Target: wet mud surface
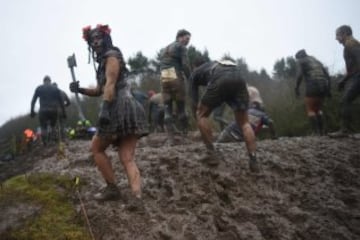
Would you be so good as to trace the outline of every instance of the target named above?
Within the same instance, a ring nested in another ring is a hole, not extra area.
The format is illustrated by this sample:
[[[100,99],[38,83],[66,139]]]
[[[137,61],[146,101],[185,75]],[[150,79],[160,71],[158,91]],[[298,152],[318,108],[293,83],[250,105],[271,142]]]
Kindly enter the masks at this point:
[[[72,141],[66,148],[66,159],[57,159],[55,150],[47,149],[22,160],[28,162],[27,167],[20,170],[30,172],[51,172],[79,177],[81,182],[80,193],[96,239],[187,239],[192,240],[239,239],[243,240],[316,239],[330,239],[351,240],[360,239],[360,141],[352,138],[332,139],[325,137],[286,138],[259,141],[257,155],[261,165],[261,174],[254,174],[249,171],[247,154],[244,143],[217,144],[224,158],[218,167],[210,167],[202,160],[205,150],[196,133],[186,138],[180,136],[176,139],[179,145],[168,147],[165,136],[161,134],[142,139],[136,151],[136,160],[142,176],[143,202],[143,210],[134,210],[128,207],[132,200],[125,173],[115,151],[111,149],[107,152],[111,159],[122,194],[122,200],[110,202],[96,202],[93,197],[104,184],[103,179],[93,163],[89,151],[90,141]],[[75,208],[82,215],[79,199],[74,198]],[[3,167],[0,174],[2,178],[8,177],[5,172]]]

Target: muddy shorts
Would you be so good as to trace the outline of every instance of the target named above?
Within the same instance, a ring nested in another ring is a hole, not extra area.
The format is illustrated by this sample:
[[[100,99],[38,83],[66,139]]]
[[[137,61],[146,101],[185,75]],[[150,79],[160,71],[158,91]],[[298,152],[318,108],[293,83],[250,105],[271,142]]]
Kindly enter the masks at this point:
[[[305,91],[305,96],[308,97],[318,97],[322,98],[326,96],[328,91],[326,79],[313,79],[306,82]]]
[[[177,77],[177,78],[171,81],[161,81],[162,93],[163,98],[164,102],[166,102],[172,99],[172,100],[176,100],[183,101],[185,100],[186,91],[185,93],[185,82],[183,78],[181,77]]]
[[[220,105],[225,102],[235,111],[244,111],[248,109],[249,97],[245,81],[242,78],[239,71],[227,71],[222,74],[209,83],[200,101],[204,105],[208,107],[212,110]]]

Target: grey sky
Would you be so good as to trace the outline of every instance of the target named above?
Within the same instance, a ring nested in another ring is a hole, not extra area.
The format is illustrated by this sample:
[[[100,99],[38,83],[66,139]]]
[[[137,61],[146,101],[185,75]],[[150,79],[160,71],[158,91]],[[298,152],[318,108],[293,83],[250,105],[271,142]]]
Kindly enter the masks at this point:
[[[0,24],[2,34],[0,41],[2,48],[2,57],[0,61],[0,73],[2,84],[0,126],[12,117],[29,113],[31,99],[34,91],[47,73],[58,86],[70,94],[67,86],[71,79],[65,58],[75,52],[78,64],[76,74],[82,86],[95,85],[93,66],[87,64],[88,56],[87,47],[82,37],[82,28],[88,25],[94,26],[98,23],[110,24],[114,44],[121,49],[126,59],[140,50],[149,58],[153,58],[159,50],[174,39],[177,30],[181,28],[188,29],[192,34],[191,44],[201,50],[208,49],[211,58],[218,58],[227,53],[236,58],[244,58],[252,71],[264,68],[270,73],[276,60],[293,54],[302,47],[323,62],[333,72],[343,72],[342,46],[335,41],[334,29],[343,24],[348,24],[353,28],[354,36],[360,38],[359,12],[360,1],[356,0],[240,0],[205,1],[185,0],[180,1],[162,0],[147,1],[133,0],[129,1],[103,0],[13,0],[1,2],[2,12]]]

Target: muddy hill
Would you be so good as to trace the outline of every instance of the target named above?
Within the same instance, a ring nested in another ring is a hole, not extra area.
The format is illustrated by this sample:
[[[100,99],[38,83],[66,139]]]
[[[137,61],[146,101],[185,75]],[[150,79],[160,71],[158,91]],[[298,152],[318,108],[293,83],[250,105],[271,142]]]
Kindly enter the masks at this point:
[[[142,175],[144,212],[128,208],[130,192],[125,174],[114,150],[109,148],[108,153],[111,157],[123,199],[115,202],[96,202],[92,197],[105,183],[91,160],[88,141],[72,141],[65,149],[65,158],[59,158],[55,149],[49,148],[29,155],[9,168],[2,164],[2,177],[26,172],[30,173],[47,172],[79,178],[83,184],[80,190],[81,197],[86,210],[95,239],[113,240],[126,239],[174,239],[205,240],[229,239],[252,240],[295,240],[300,239],[317,240],[355,240],[360,238],[360,140],[351,138],[331,139],[327,137],[281,138],[277,140],[268,140],[258,141],[258,157],[261,163],[262,169],[260,174],[253,174],[249,171],[244,143],[218,144],[225,158],[218,167],[210,167],[203,161],[204,147],[197,139],[183,139],[182,143],[174,147],[165,146],[161,135],[152,135],[146,139],[142,139],[136,151],[136,159]],[[81,218],[83,216],[79,199],[74,197],[74,207]],[[8,221],[2,213],[0,217],[0,226]],[[11,209],[14,202],[8,204],[7,209]],[[20,211],[18,219],[24,216]]]

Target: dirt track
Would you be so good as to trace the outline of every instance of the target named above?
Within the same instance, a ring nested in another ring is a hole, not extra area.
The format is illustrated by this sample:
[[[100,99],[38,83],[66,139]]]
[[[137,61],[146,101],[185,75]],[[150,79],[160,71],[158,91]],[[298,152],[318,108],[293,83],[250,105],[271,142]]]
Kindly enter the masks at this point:
[[[207,239],[242,239],[252,240],[341,239],[360,239],[360,157],[359,140],[351,139],[330,139],[326,137],[288,138],[258,142],[258,157],[262,164],[262,173],[257,175],[249,173],[244,144],[231,143],[218,145],[225,158],[217,168],[210,168],[200,160],[205,149],[201,143],[186,139],[186,144],[168,148],[153,137],[142,140],[136,152],[136,157],[143,179],[143,198],[146,211],[143,213],[127,209],[127,203],[130,193],[125,174],[114,151],[109,151],[117,174],[118,184],[125,198],[121,201],[100,203],[93,200],[92,196],[104,184],[101,176],[89,159],[89,142],[81,141],[71,142],[66,151],[67,160],[57,160],[53,154],[43,154],[42,159],[34,160],[33,172],[47,171],[77,176],[88,184],[81,188],[81,194],[97,239]],[[80,213],[79,203],[77,207]]]

